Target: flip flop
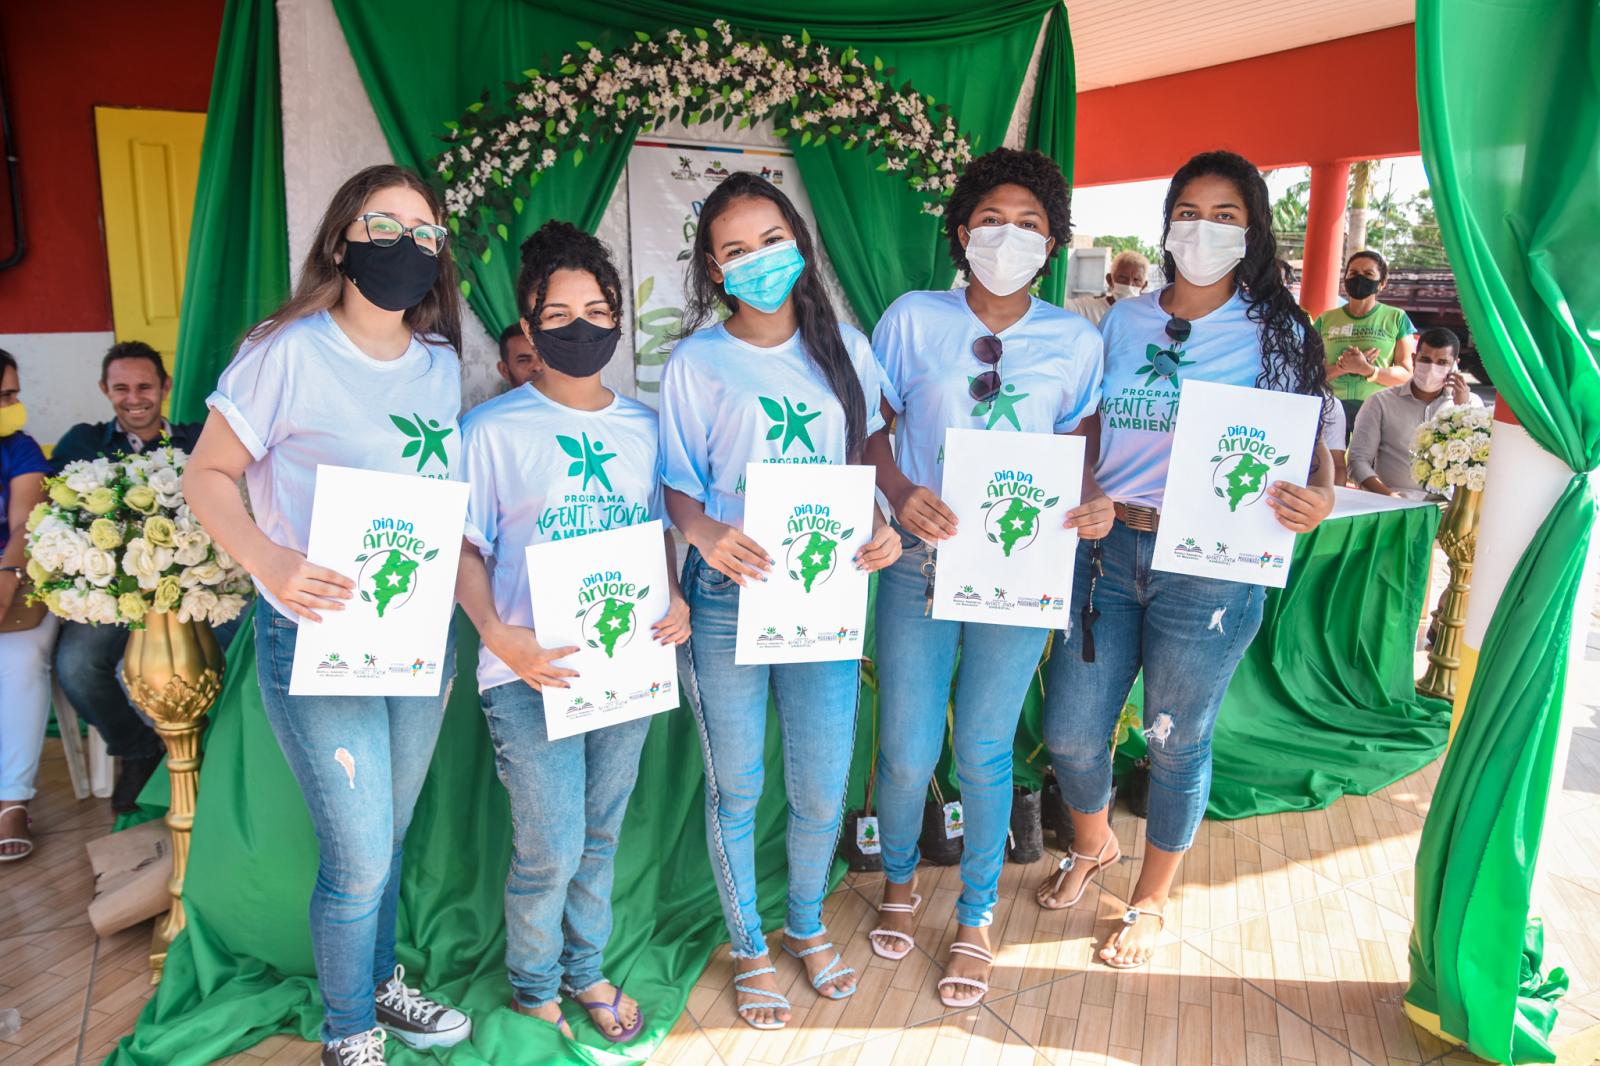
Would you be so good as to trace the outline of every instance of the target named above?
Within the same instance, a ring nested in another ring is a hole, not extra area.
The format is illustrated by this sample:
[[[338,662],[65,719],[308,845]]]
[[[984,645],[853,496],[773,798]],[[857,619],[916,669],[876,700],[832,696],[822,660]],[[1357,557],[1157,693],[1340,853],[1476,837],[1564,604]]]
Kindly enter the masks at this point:
[[[561,1017],[558,1022],[539,1017],[531,1013],[531,1009],[524,1006],[513,999],[511,1006],[514,1012],[521,1016],[554,1028],[566,1039],[575,1041],[575,1037],[565,1017]]]
[[[25,845],[25,850],[15,854],[0,855],[0,862],[18,861],[29,857],[34,849],[35,843],[31,838],[13,837],[11,838],[0,838],[0,846],[11,844],[20,844]],[[27,807],[20,804],[0,808],[0,819],[13,811],[22,810],[24,813],[27,826],[31,829],[32,821],[31,816],[27,812]]]
[[[1130,907],[1125,913],[1122,919],[1123,927],[1119,932],[1124,933],[1136,925],[1140,917],[1146,915],[1155,917],[1160,921],[1163,932],[1165,925],[1164,916],[1161,912]],[[1130,970],[1140,968],[1148,964],[1155,954],[1152,948],[1144,960],[1132,963],[1119,963],[1111,959],[1107,959],[1097,953],[1097,957],[1108,967],[1121,970]]]
[[[876,955],[887,960],[897,962],[907,957],[915,947],[914,937],[909,934],[885,928],[877,928],[869,933],[869,944]],[[913,892],[911,904],[882,902],[876,907],[880,913],[896,913],[915,914],[922,901],[922,897]],[[875,938],[880,936],[892,938],[905,944],[904,949],[897,952],[893,949],[880,946]]]
[[[777,972],[774,967],[768,966],[736,974],[734,978],[734,989],[736,993],[766,997],[770,1002],[753,1001],[737,1005],[736,1009],[744,1023],[755,1029],[765,1031],[773,1031],[785,1028],[786,1022],[757,1023],[743,1013],[748,1010],[771,1009],[791,1009],[791,1004],[782,994],[772,991],[752,987],[739,983],[756,977]]]
[[[833,959],[815,977],[810,979],[811,986],[820,994],[832,1000],[842,1000],[854,994],[858,985],[852,985],[846,992],[822,993],[823,985],[856,972],[853,968],[843,965],[842,955],[835,950]],[[784,943],[782,946],[785,953],[798,960],[802,960],[814,954],[835,948],[831,942],[810,947],[797,952]]]
[[[1054,911],[1073,907],[1081,900],[1095,875],[1120,861],[1121,853],[1114,834],[1108,837],[1096,854],[1090,855],[1069,850],[1067,856],[1060,860],[1058,871],[1053,880],[1042,885],[1036,894],[1036,900],[1041,908]],[[1091,869],[1085,874],[1074,897],[1068,901],[1051,904],[1046,902],[1046,898],[1053,898],[1062,888],[1067,875],[1076,868],[1079,859],[1092,864]],[[1107,847],[1111,849],[1111,855],[1106,855]]]
[[[957,976],[947,976],[939,981],[936,986],[941,1002],[947,1007],[953,1009],[965,1009],[976,1006],[982,1001],[990,989],[987,981]],[[950,947],[951,954],[962,954],[981,960],[992,968],[994,955],[982,946],[956,940]],[[958,999],[953,994],[954,990],[963,987],[975,989],[975,995]]]
[[[602,1010],[609,1012],[622,1031],[613,1036],[597,1025],[596,1028],[607,1041],[616,1044],[626,1043],[638,1035],[644,1024],[644,1015],[642,1009],[638,1013],[632,1026],[624,1026],[621,1020],[619,1008],[623,993],[619,986],[614,986],[615,994],[612,1002],[590,1001],[578,1000],[578,1005],[588,1011]]]

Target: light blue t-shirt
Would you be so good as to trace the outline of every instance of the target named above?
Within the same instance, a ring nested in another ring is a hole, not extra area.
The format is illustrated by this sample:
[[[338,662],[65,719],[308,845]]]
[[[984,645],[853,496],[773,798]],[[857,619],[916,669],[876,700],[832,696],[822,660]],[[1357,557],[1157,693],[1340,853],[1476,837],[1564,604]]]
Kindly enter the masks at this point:
[[[1164,330],[1172,315],[1161,308],[1159,291],[1117,301],[1102,323],[1105,348],[1105,376],[1100,412],[1100,446],[1095,478],[1104,492],[1115,501],[1159,508],[1163,502],[1181,383],[1191,379],[1255,388],[1263,363],[1258,323],[1247,318],[1248,303],[1237,290],[1228,301],[1207,315],[1193,320],[1189,341],[1175,348]]]
[[[607,407],[593,412],[570,408],[551,400],[529,383],[473,408],[462,420],[464,476],[470,485],[465,535],[490,561],[493,596],[498,616],[507,624],[532,628],[533,621],[525,547],[632,525],[663,517],[656,413],[634,399],[617,395]],[[517,679],[517,675],[485,646],[479,651],[478,682],[480,691]]]
[[[751,462],[794,463],[842,463],[847,460],[845,412],[807,352],[798,332],[781,345],[764,349],[737,339],[721,323],[697,331],[676,345],[663,372],[660,397],[660,433],[664,484],[704,504],[709,518],[738,527],[743,519],[746,465]],[[879,371],[866,337],[850,325],[839,325],[865,398],[868,435],[882,428]]]
[[[1049,433],[1070,431],[1098,406],[1102,367],[1101,335],[1084,317],[1034,297],[1022,318],[997,335],[1003,345],[999,365],[1002,390],[991,402],[975,402],[969,390],[971,379],[988,369],[973,353],[973,342],[992,333],[967,305],[964,290],[908,292],[890,306],[873,332],[873,349],[883,369],[885,397],[896,414],[896,455],[898,468],[914,483],[941,492],[944,437],[948,427]]]

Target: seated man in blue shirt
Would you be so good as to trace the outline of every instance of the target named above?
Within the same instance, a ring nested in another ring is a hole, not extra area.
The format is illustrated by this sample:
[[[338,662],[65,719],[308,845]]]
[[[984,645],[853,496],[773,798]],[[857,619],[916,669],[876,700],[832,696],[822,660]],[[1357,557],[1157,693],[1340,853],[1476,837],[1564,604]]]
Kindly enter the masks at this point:
[[[97,727],[111,755],[121,758],[121,769],[112,797],[112,808],[121,813],[135,809],[139,792],[161,761],[165,748],[154,731],[130,705],[118,680],[117,671],[129,633],[124,626],[63,622],[55,656],[55,673],[67,697],[82,718]],[[81,423],[70,428],[53,450],[51,461],[57,474],[69,462],[106,456],[116,458],[145,451],[169,439],[174,446],[189,452],[199,437],[201,423],[172,425],[161,414],[171,384],[159,352],[141,341],[115,343],[103,359],[100,388],[112,405],[114,418],[100,423]]]

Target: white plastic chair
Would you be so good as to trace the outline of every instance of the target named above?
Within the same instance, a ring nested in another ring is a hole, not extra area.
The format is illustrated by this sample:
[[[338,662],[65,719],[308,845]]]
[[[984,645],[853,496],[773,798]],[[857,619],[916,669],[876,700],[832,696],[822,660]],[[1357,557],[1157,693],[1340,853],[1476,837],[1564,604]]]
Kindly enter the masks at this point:
[[[69,777],[76,799],[83,800],[93,796],[100,798],[110,797],[115,779],[115,765],[99,732],[90,725],[86,745],[81,734],[78,714],[57,681],[53,690],[53,702]]]

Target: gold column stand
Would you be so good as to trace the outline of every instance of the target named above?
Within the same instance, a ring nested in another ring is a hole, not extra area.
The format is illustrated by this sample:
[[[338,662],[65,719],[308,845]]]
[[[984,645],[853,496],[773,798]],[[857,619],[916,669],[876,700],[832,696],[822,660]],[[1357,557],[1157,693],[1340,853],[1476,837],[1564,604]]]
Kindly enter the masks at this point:
[[[169,945],[186,924],[182,895],[195,811],[200,761],[199,740],[203,718],[221,690],[224,655],[206,622],[178,622],[176,612],[149,612],[143,630],[132,631],[126,648],[122,676],[132,701],[153,723],[166,748],[171,795],[166,821],[172,840],[172,873],[168,886],[173,901],[166,916],[158,920],[151,949],[152,985],[160,982]]]
[[[1445,509],[1438,532],[1438,541],[1450,561],[1450,579],[1440,605],[1435,638],[1428,654],[1429,665],[1424,675],[1417,683],[1417,690],[1421,695],[1454,701],[1460,662],[1460,645],[1471,581],[1482,495],[1482,491],[1459,487]]]

